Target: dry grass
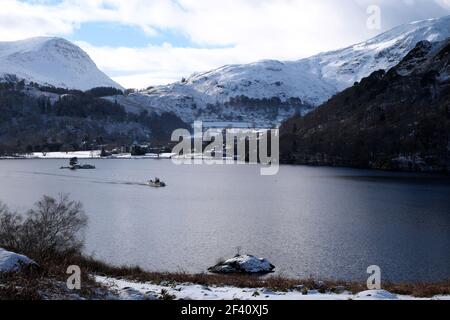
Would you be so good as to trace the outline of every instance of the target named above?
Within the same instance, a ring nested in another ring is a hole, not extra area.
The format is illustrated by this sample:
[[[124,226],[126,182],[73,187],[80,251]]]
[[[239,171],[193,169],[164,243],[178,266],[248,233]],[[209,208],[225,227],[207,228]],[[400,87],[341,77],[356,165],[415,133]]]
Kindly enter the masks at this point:
[[[40,266],[39,270],[24,270],[20,272],[5,274],[0,274],[0,300],[31,300],[54,299],[60,300],[73,299],[101,299],[107,295],[107,291],[97,283],[94,280],[90,275],[89,270],[82,267],[82,284],[81,291],[72,291],[67,289],[66,282],[69,276],[66,272],[68,266],[71,265],[69,258],[54,257],[56,258],[47,258],[47,260],[37,260]]]
[[[208,274],[204,273],[200,274],[148,272],[138,267],[114,267],[99,261],[92,258],[78,257],[73,261],[92,273],[130,280],[140,282],[150,282],[156,284],[169,284],[190,283],[208,286],[231,286],[241,288],[267,288],[277,291],[302,290],[315,289],[321,292],[338,292],[344,289],[353,293],[356,293],[367,290],[366,284],[361,282],[337,281],[333,280],[325,281],[323,286],[318,286],[316,279],[294,279],[278,276],[271,276],[263,277],[238,274],[230,275]],[[438,283],[385,283],[383,289],[398,294],[411,295],[415,297],[432,297],[438,295],[450,295],[450,280],[446,280]]]
[[[12,274],[8,275],[0,275],[0,300],[27,300],[31,301],[36,300],[40,300],[42,299],[38,289],[39,287],[35,278],[16,274]]]
[[[411,295],[415,297],[432,297],[438,295],[450,295],[450,280],[447,280],[436,283],[397,283],[399,284],[392,283],[388,283],[384,285],[384,289],[399,294]]]

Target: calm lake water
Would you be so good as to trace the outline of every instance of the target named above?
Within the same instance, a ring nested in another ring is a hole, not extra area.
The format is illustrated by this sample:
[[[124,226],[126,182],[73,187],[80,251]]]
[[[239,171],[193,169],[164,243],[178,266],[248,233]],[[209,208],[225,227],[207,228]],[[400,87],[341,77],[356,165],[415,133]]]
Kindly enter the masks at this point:
[[[450,279],[450,180],[446,177],[379,172],[347,169],[282,166],[278,175],[270,177],[260,176],[258,166],[174,166],[170,160],[98,160],[80,161],[96,164],[97,170],[71,172],[57,169],[68,162],[64,160],[0,160],[0,199],[15,210],[26,211],[44,194],[56,196],[60,192],[70,193],[73,199],[82,201],[90,220],[86,236],[86,252],[113,264],[139,265],[149,270],[170,271],[203,272],[219,258],[233,256],[238,246],[245,252],[269,258],[276,266],[277,273],[285,276],[350,279],[359,280],[366,279],[366,269],[370,264],[382,267],[383,278],[395,281]],[[163,178],[169,185],[164,189],[152,189],[141,184],[155,176]]]

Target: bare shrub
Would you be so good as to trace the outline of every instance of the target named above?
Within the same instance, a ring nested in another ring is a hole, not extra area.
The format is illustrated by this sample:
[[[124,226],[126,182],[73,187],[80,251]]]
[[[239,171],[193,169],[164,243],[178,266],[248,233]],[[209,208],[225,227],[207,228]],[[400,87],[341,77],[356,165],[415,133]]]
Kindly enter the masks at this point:
[[[161,298],[159,299],[164,300],[173,300],[177,297],[169,293],[166,289],[162,289],[161,292]]]
[[[83,246],[82,230],[87,226],[87,217],[84,212],[81,203],[69,200],[68,195],[61,194],[58,199],[46,196],[36,203],[34,208],[26,213],[25,219],[14,213],[10,213],[9,210],[0,211],[0,246],[16,250],[29,255],[35,258],[44,258],[62,254],[64,255],[79,253]]]
[[[8,207],[0,203],[0,247],[10,250],[18,249],[19,245],[19,237],[21,230],[23,220],[21,216],[14,212],[9,211]]]

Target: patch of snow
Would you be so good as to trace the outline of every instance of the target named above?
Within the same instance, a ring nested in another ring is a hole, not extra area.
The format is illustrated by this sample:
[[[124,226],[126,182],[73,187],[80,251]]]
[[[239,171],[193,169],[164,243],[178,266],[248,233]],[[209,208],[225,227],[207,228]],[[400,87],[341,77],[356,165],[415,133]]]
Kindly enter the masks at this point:
[[[101,150],[95,150],[93,151],[86,151],[64,152],[37,152],[24,156],[28,158],[47,159],[70,159],[74,157],[81,159],[100,158]]]
[[[100,276],[95,277],[97,282],[109,288],[112,293],[110,299],[131,299],[135,300],[158,299],[162,298],[163,293],[173,296],[175,300],[255,300],[259,301],[266,300],[369,300],[450,300],[450,296],[437,296],[430,299],[422,299],[404,295],[396,295],[383,290],[364,291],[355,295],[345,291],[341,293],[320,293],[316,290],[311,290],[304,294],[302,290],[292,290],[285,292],[272,291],[266,288],[240,288],[225,286],[211,286],[207,287],[202,285],[188,284],[172,284],[158,285],[150,283],[142,283]]]
[[[1,157],[1,159],[15,159],[19,158],[32,159],[70,159],[74,157],[81,159],[101,159],[101,150],[94,150],[92,151],[82,151],[60,152],[36,152],[15,157]],[[118,154],[114,154],[103,159],[170,159],[177,155],[173,153],[167,153],[157,154],[149,153],[145,155],[141,156],[132,156],[131,153],[122,153]]]
[[[357,300],[399,300],[398,296],[387,291],[383,290],[367,290],[369,291],[364,291],[357,294],[356,297]]]
[[[23,255],[18,254],[4,250],[4,249],[0,248],[0,273],[6,273],[19,271],[22,268],[31,265],[37,265],[34,261]]]
[[[118,289],[119,300],[157,300],[157,298],[156,294],[150,293],[152,292],[143,293],[136,289],[130,287],[126,287],[119,290]]]

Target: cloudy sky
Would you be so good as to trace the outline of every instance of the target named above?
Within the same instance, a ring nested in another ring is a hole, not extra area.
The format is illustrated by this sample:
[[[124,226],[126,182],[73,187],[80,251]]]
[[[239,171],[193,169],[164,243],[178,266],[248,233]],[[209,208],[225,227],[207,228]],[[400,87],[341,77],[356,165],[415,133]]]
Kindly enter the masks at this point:
[[[188,76],[196,71],[204,71],[226,64],[251,62],[263,59],[278,59],[293,60],[360,42],[400,24],[418,20],[450,15],[450,0],[225,0],[0,0],[0,41],[8,41],[37,36],[60,36],[72,41],[85,49],[101,69],[125,87],[143,88],[152,85],[169,83]],[[380,28],[368,27],[367,20],[378,15],[376,9],[380,9]]]

